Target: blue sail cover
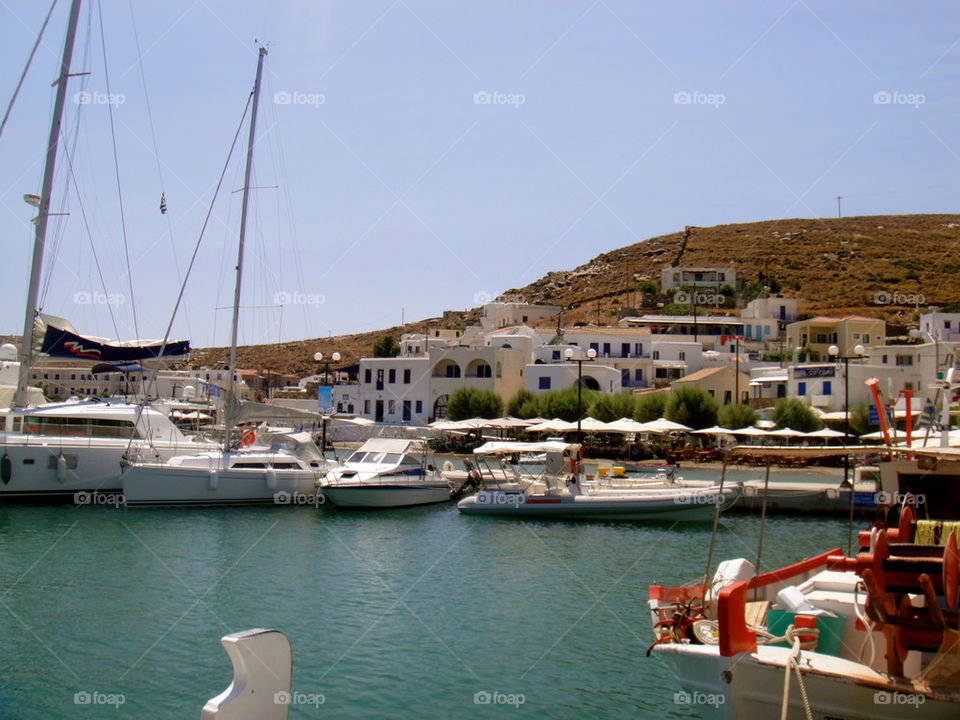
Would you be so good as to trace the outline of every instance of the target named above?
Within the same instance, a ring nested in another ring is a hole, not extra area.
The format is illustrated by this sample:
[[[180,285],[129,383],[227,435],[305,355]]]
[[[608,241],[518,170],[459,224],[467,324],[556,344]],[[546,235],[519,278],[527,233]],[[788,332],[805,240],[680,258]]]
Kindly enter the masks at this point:
[[[126,363],[159,357],[162,343],[147,345],[114,345],[87,338],[63,328],[56,327],[47,323],[42,342],[40,352],[52,357],[91,360],[114,363]],[[190,349],[189,341],[167,342],[163,350],[163,357],[179,356],[189,353]]]

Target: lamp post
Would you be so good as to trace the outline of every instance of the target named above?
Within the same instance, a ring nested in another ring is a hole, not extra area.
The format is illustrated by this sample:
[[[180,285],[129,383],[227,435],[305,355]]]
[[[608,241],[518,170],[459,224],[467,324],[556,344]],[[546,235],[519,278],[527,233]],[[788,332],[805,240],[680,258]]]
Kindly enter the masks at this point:
[[[578,443],[582,444],[583,439],[581,430],[582,408],[582,364],[584,361],[591,361],[596,357],[597,353],[595,349],[591,348],[587,350],[587,360],[584,360],[582,357],[575,360],[578,365],[578,378],[577,382],[578,394],[577,437],[578,435]],[[574,352],[572,348],[568,347],[564,352],[564,356],[567,361],[573,360]]]
[[[848,381],[849,361],[852,359],[859,359],[863,356],[865,349],[862,344],[857,344],[854,349],[855,355],[851,356],[845,355],[840,357],[840,351],[838,345],[832,345],[828,347],[828,354],[836,360],[841,360],[844,365],[844,446],[849,445],[850,428],[849,417],[849,385]],[[848,482],[848,472],[849,466],[848,455],[844,454],[844,483]]]
[[[327,439],[327,413],[324,411],[322,422],[322,455],[326,459]],[[330,373],[330,365],[328,360],[325,366],[324,378],[325,384],[331,386],[330,397],[330,409],[332,412],[333,406],[332,384]],[[315,361],[319,363],[323,361],[324,357],[323,352],[317,351],[313,356]],[[332,352],[331,359],[336,363],[340,361],[341,357],[340,352]]]

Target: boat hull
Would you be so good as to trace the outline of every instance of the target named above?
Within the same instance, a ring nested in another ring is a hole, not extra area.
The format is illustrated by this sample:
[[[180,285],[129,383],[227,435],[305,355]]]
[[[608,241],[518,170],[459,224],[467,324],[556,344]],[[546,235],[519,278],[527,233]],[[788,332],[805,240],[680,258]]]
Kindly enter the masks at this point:
[[[675,495],[656,496],[652,494],[637,498],[605,493],[596,495],[525,496],[519,491],[485,490],[458,502],[458,509],[465,514],[567,519],[589,519],[667,521],[709,521],[715,516],[717,495],[704,495],[692,498]],[[732,501],[733,495],[724,494],[724,502]]]
[[[716,646],[677,644],[663,644],[655,647],[653,651],[677,677],[684,689],[674,694],[676,705],[693,705],[708,720],[733,720],[737,718],[779,719],[781,715],[786,657],[790,654],[789,648],[763,647],[756,653],[739,653],[731,657],[723,657]],[[814,718],[842,718],[846,720],[898,720],[915,715],[926,720],[936,720],[959,717],[960,707],[955,696],[913,692],[909,686],[891,684],[885,676],[856,663],[817,653],[804,652],[802,663],[804,684]],[[788,719],[801,720],[806,717],[795,675],[791,670]]]
[[[305,502],[315,496],[315,475],[304,470],[276,471],[273,482],[266,479],[262,470],[232,469],[213,472],[203,468],[172,467],[156,465],[140,465],[127,468],[123,476],[123,497],[127,506],[224,505],[272,505],[309,504]]]
[[[447,486],[391,486],[387,485],[373,486],[328,485],[320,488],[319,493],[328,501],[340,507],[351,508],[374,508],[405,507],[448,502],[451,498],[451,489]]]

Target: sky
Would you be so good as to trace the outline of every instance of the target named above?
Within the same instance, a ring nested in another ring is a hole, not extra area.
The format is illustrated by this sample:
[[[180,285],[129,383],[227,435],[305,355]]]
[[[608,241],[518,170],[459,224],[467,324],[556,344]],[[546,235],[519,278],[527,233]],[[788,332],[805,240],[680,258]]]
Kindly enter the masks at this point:
[[[130,340],[164,336],[191,256],[198,247],[171,335],[199,347],[228,344],[247,132],[243,125],[199,247],[202,226],[254,82],[259,42],[267,46],[256,142],[243,280],[240,343],[267,343],[373,330],[476,305],[555,270],[572,269],[598,254],[685,227],[796,217],[835,217],[839,194],[843,215],[956,212],[960,185],[960,7],[942,2],[851,2],[768,0],[738,3],[593,1],[439,2],[380,0],[325,2],[170,0],[163,3],[117,0],[83,4],[72,71],[90,74],[71,78],[53,196],[53,211],[44,259],[42,309],[70,320],[81,333]],[[0,333],[21,334],[34,231],[23,193],[38,192],[69,3],[59,0],[0,140],[0,247],[6,271],[0,290]],[[5,111],[49,7],[48,1],[1,0],[0,5],[0,103]]]

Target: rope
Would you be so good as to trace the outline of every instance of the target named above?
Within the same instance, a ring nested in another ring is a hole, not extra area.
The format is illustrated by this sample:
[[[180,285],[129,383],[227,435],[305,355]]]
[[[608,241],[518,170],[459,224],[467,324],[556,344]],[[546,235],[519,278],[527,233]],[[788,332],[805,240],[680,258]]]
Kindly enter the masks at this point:
[[[870,656],[869,665],[873,666],[875,660],[876,648],[872,637],[873,627],[873,623],[866,615],[863,611],[859,599],[859,593],[861,586],[865,587],[863,581],[858,581],[855,586],[854,593],[854,609],[856,617],[864,626],[866,631],[864,640],[858,654],[858,658],[862,658],[863,653],[868,643],[870,647]]]
[[[48,12],[34,44],[22,73],[4,115],[2,122],[0,122],[0,136],[2,136],[3,129],[7,123],[20,90],[22,86],[49,21],[56,6],[58,0],[54,0]]]
[[[790,674],[791,667],[796,675],[806,718],[812,720],[812,713],[799,666],[797,662],[802,650],[800,636],[801,632],[791,624],[782,638],[776,638],[774,642],[785,640],[792,643],[792,648],[787,660],[785,667],[783,698],[781,713],[781,720],[786,720],[789,706]],[[804,628],[802,634],[817,636],[818,630]]]
[[[140,338],[132,278],[132,267],[130,261],[129,247],[125,220],[125,216],[119,166],[118,152],[113,109],[113,103],[108,101],[107,106],[110,123],[114,165],[120,213],[120,221],[127,272],[130,301],[135,336],[138,342]],[[106,91],[109,98],[112,94],[110,83],[106,51],[105,36],[102,12],[102,3],[98,2],[98,12]]]

